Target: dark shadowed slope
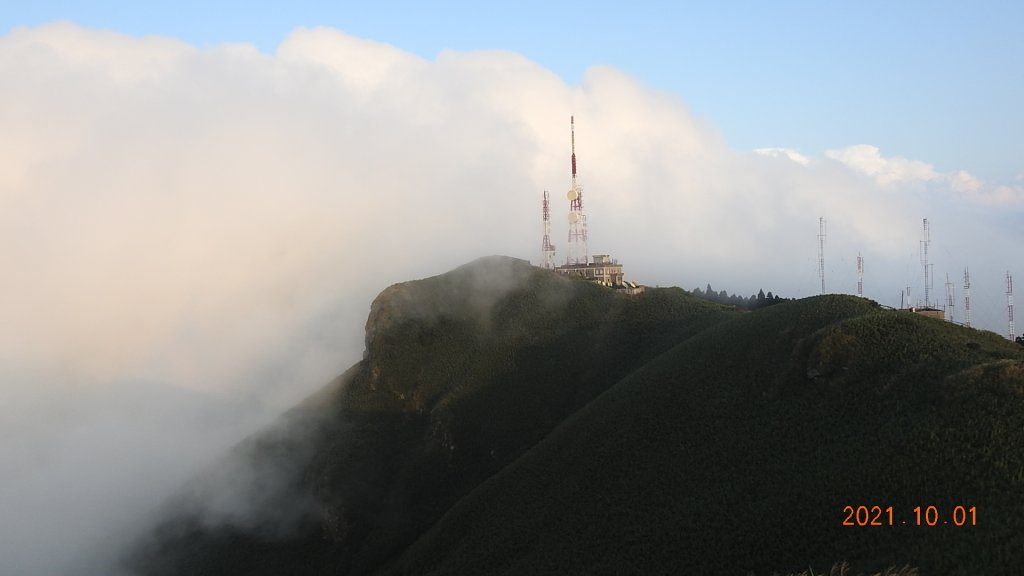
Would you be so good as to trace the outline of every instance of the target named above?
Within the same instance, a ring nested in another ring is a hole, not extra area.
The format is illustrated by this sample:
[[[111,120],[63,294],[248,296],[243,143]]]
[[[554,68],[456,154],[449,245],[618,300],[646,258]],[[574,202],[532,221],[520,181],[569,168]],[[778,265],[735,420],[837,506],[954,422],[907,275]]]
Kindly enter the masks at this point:
[[[852,297],[829,296],[788,303],[741,316],[707,329],[646,365],[580,411],[525,456],[467,496],[390,568],[394,574],[679,574],[771,574],[778,570],[827,570],[836,560],[849,560],[858,571],[913,564],[927,574],[1015,574],[1024,562],[1024,369],[1018,347],[996,336],[901,312],[882,310],[872,303]],[[893,507],[893,526],[842,526],[847,505]],[[954,506],[976,509],[977,526],[952,526]],[[916,526],[916,507],[936,506],[937,526]]]
[[[287,415],[276,429],[246,442],[221,468],[212,471],[170,506],[176,512],[138,547],[130,562],[142,574],[203,574],[372,573],[392,560],[436,522],[452,506],[485,480],[517,459],[573,413],[645,363],[702,330],[736,314],[673,289],[650,290],[643,298],[631,299],[603,287],[558,276],[512,258],[484,258],[438,277],[391,286],[374,301],[367,323],[365,358],[334,384]],[[245,480],[244,469],[273,482]]]
[[[608,574],[820,572],[845,559],[859,572],[909,564],[928,574],[1015,574],[1024,561],[1024,370],[1020,347],[990,334],[879,307],[868,300],[841,296],[817,297],[745,313],[732,312],[674,289],[652,290],[633,300],[598,286],[557,276],[515,259],[485,258],[438,277],[391,286],[375,300],[368,318],[366,357],[329,387],[285,416],[278,427],[251,439],[169,506],[174,513],[138,546],[131,563],[141,574]],[[892,507],[893,526],[843,526],[844,506]],[[917,526],[917,507],[935,506],[937,526]],[[968,526],[952,526],[956,506],[963,506]]]

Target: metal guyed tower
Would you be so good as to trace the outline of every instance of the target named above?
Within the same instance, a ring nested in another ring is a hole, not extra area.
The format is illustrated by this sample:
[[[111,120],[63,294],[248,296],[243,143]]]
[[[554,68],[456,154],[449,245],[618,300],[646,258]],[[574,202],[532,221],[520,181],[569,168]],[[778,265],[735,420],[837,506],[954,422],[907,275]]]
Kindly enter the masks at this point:
[[[824,253],[824,247],[826,235],[826,222],[824,217],[819,217],[818,251],[818,259],[819,275],[821,283],[821,294],[825,294],[825,276]]]
[[[571,134],[571,184],[566,196],[570,202],[568,237],[567,264],[578,264],[587,265],[589,258],[587,243],[587,231],[586,216],[583,209],[583,190],[577,179],[577,167],[575,151],[574,124],[574,117],[570,116]]]
[[[1008,330],[1009,339],[1012,341],[1016,341],[1016,336],[1014,324],[1014,309],[1013,286],[1013,279],[1012,274],[1008,271],[1006,275],[1007,291]]]
[[[550,270],[554,270],[555,266],[555,247],[551,242],[550,235],[551,231],[550,214],[549,194],[547,190],[543,191],[542,209],[543,233],[542,244],[542,268]]]
[[[965,324],[967,327],[971,327],[971,283],[970,279],[969,268],[965,268],[964,275],[965,311]]]
[[[933,276],[929,260],[930,231],[928,219],[926,217],[923,221],[923,232],[922,239],[920,243],[920,257],[924,272],[924,300],[923,307],[928,309],[931,305],[930,298],[930,294],[933,284],[932,280]]]
[[[863,297],[863,284],[864,266],[864,262],[863,258],[860,253],[858,253],[857,260],[857,272],[858,276],[857,289],[857,294],[859,297]]]
[[[945,307],[945,319],[951,322],[954,322],[955,299],[955,291],[953,282],[950,281],[948,272],[947,272],[945,287],[946,294]]]

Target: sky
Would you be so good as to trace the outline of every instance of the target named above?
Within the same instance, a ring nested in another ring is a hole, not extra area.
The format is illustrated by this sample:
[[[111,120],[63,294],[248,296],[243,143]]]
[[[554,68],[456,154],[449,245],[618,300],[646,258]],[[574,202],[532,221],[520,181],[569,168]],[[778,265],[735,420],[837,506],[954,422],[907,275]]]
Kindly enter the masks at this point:
[[[1024,42],[1016,26],[1024,15],[1024,7],[1012,0],[979,2],[873,1],[850,3],[796,2],[545,2],[530,0],[481,4],[447,1],[426,3],[224,2],[55,2],[12,3],[0,13],[0,30],[64,20],[132,35],[166,35],[203,47],[229,42],[249,43],[270,54],[295,27],[330,26],[355,36],[381,41],[430,60],[442,51],[511,50],[537,62],[570,84],[578,84],[589,66],[606,65],[623,70],[648,87],[677,94],[693,112],[714,122],[730,146],[740,149],[783,147],[814,154],[853,143],[869,142],[892,156],[924,159],[943,171],[963,169],[986,179],[1008,181],[1019,175],[1020,139],[1024,123],[1015,107],[1024,95],[1024,79],[1019,64]]]
[[[855,292],[857,254],[865,258],[864,294],[890,307],[923,300],[922,219],[931,226],[932,303],[943,303],[947,274],[955,292],[953,319],[964,322],[963,272],[971,269],[973,325],[1007,335],[1005,273],[1024,275],[1024,149],[1018,135],[1024,132],[1024,41],[1016,28],[1024,11],[1016,2],[936,3],[592,3],[410,4],[218,3],[39,2],[5,6],[0,12],[0,263],[4,272],[0,323],[0,573],[55,574],[92,562],[104,574],[122,536],[173,490],[228,448],[361,358],[365,317],[374,296],[392,283],[439,274],[480,256],[502,254],[540,261],[540,193],[552,191],[554,242],[564,258],[569,178],[569,116],[576,116],[576,149],[593,253],[608,253],[624,264],[627,278],[646,285],[712,286],[749,296],[761,289],[791,298],[818,294],[818,218],[826,219],[826,292]]]

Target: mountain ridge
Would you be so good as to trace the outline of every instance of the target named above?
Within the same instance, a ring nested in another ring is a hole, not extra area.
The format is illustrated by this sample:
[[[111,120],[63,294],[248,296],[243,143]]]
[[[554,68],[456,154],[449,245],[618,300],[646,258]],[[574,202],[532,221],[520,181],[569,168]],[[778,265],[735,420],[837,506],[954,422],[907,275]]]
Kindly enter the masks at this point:
[[[227,523],[208,525],[187,514],[165,522],[132,558],[140,574],[171,574],[194,566],[215,574],[306,573],[397,574],[543,572],[577,573],[694,570],[800,570],[848,558],[874,569],[901,555],[915,565],[959,569],[955,562],[922,562],[915,539],[883,538],[866,527],[838,527],[836,501],[806,495],[818,485],[845,493],[849,505],[871,505],[884,494],[910,495],[885,484],[883,461],[895,466],[891,432],[924,445],[919,435],[936,433],[917,408],[974,386],[1011,394],[1003,424],[1024,420],[1020,399],[1012,392],[1021,380],[1021,352],[995,336],[880,308],[875,302],[852,297],[829,296],[784,303],[754,312],[737,312],[690,296],[680,289],[650,289],[641,297],[629,298],[602,287],[551,273],[507,257],[487,257],[435,277],[392,285],[373,301],[367,324],[364,358],[325,391],[299,406],[326,419],[295,438],[313,455],[295,465],[296,487],[315,504],[300,528],[277,540]],[[833,430],[813,410],[843,411],[846,404],[873,412],[884,433],[845,424]],[[823,464],[834,472],[852,464],[867,467],[868,490],[814,473],[804,477],[786,470]],[[1024,489],[1021,457],[980,438],[975,442],[1005,464],[1001,478]],[[699,544],[708,534],[729,535],[743,552],[724,562],[721,549]],[[896,412],[858,397],[869,392],[913,407],[911,424]],[[821,550],[811,558],[796,556],[783,545],[802,538],[816,542]],[[750,549],[752,540],[773,530],[780,535],[763,553]],[[743,508],[777,512],[774,520],[758,525]],[[816,528],[817,535],[786,527],[795,519]],[[788,461],[774,462],[763,455],[789,449]],[[927,486],[922,476],[900,469],[912,485]],[[732,525],[717,513],[746,518],[748,527]],[[989,503],[1016,504],[1013,495],[990,496]],[[679,477],[684,491],[663,480],[666,470]],[[936,540],[923,526],[913,528],[926,544]],[[832,458],[824,448],[852,453],[847,460]],[[820,434],[822,445],[808,444],[804,434]],[[748,480],[726,480],[733,473],[746,473]],[[678,463],[684,459],[702,464],[691,469]],[[709,499],[717,504],[703,509],[695,502]],[[750,502],[746,493],[760,494],[763,501]],[[955,545],[955,533],[937,540]],[[1004,517],[1005,528],[1020,526]]]

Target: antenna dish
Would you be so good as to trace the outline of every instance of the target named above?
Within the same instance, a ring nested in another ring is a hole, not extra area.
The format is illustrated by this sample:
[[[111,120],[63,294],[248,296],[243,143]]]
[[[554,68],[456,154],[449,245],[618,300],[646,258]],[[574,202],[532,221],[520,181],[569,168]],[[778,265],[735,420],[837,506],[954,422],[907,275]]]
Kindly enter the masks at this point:
[[[567,193],[567,196],[568,200],[572,201],[577,199],[578,195],[577,191],[573,188],[574,189],[570,189]]]
[[[580,219],[579,214],[575,212],[570,212],[568,215],[568,219],[570,223],[577,223]]]

